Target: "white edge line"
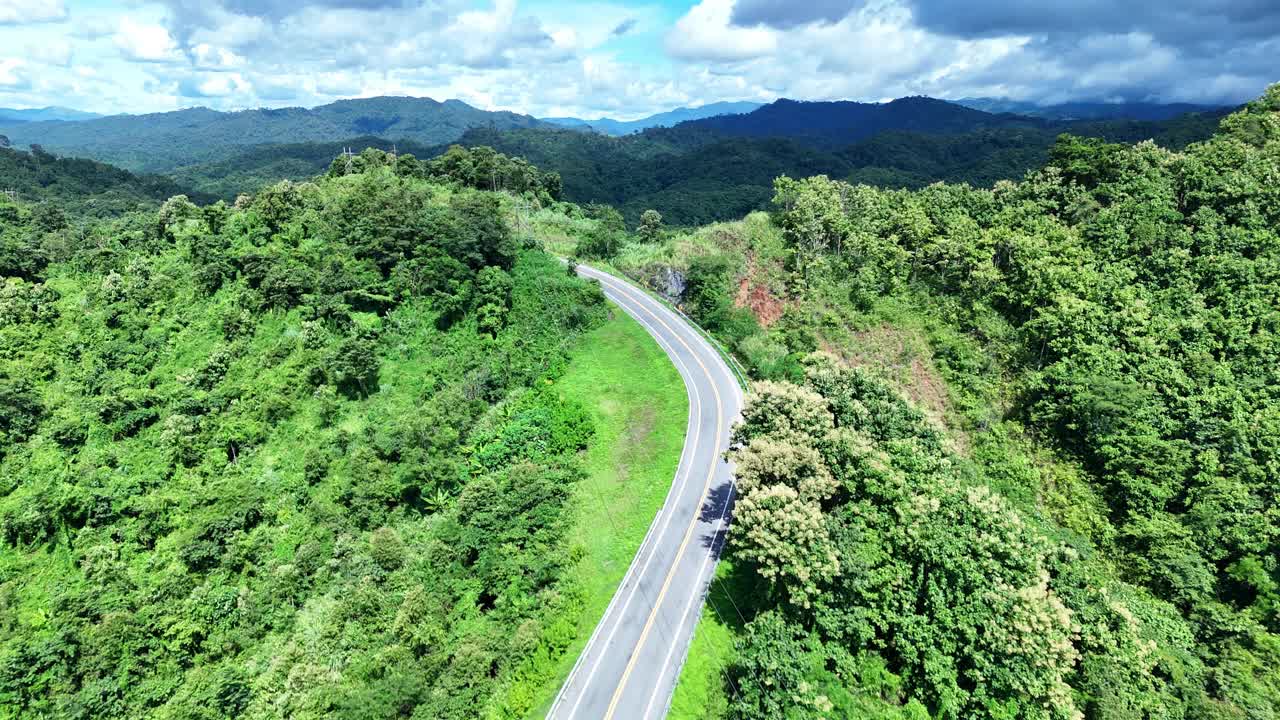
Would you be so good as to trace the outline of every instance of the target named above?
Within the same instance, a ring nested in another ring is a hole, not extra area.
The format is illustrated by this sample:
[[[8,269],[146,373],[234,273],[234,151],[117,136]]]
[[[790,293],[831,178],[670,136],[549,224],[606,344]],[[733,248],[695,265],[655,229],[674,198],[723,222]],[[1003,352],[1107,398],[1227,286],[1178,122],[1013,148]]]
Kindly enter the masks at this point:
[[[676,476],[680,476],[683,469],[684,480],[680,484],[680,493],[676,492],[677,484],[674,477],[663,504],[650,526],[640,546],[605,611],[562,686],[547,715],[549,719],[564,701],[578,672],[623,594],[641,562],[642,556],[649,555],[642,565],[647,569],[656,553],[656,547],[648,547],[656,529],[661,524],[669,528],[672,513],[667,512],[673,497],[682,494],[687,485],[690,470],[686,466],[686,456],[694,445],[689,442],[690,435],[701,425],[701,402],[695,383],[685,380],[692,377],[692,372],[676,354],[673,346],[663,340],[655,328],[646,320],[631,313],[623,302],[609,298],[634,320],[645,328],[675,366],[682,368],[681,378],[685,385],[690,410],[681,457],[677,467]],[[575,715],[583,697],[581,693],[567,717],[571,718]],[[633,586],[628,594],[623,610],[634,597],[637,587]],[[641,305],[633,298],[616,290],[616,294],[636,305]],[[598,659],[584,685],[588,685],[599,665]],[[612,278],[608,274],[587,266],[578,266],[585,269]],[[693,408],[698,407],[699,422],[693,422]],[[609,637],[618,628],[615,622]],[[698,403],[694,403],[694,395],[698,396]]]

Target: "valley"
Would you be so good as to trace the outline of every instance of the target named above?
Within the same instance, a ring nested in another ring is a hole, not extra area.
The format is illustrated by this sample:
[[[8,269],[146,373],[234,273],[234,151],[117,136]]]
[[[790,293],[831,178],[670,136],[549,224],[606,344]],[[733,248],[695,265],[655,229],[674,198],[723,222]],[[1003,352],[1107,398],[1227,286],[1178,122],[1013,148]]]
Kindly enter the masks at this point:
[[[458,39],[496,23],[524,55],[471,42],[464,90],[481,68],[501,74],[484,103],[343,91],[334,103],[100,115],[53,96],[0,114],[0,718],[574,720],[926,720],[1267,720],[1280,714],[1280,83],[1225,104],[1212,94],[1002,93],[1002,82],[942,88],[955,102],[912,93],[882,101],[804,99],[727,89],[698,98],[637,80],[608,101],[529,102],[512,81],[542,56],[565,76],[581,65],[603,83],[612,65],[561,54],[577,38],[501,6],[447,25]],[[781,9],[739,1],[725,4],[717,72],[748,68],[797,26],[834,34],[841,18],[778,19]],[[213,53],[204,28],[148,45],[109,41],[158,76],[187,59],[237,93],[255,81],[234,55]],[[619,61],[656,15],[638,15],[580,30],[613,39]],[[0,92],[35,92],[22,64],[0,60]],[[306,30],[293,9],[235,31]],[[332,23],[403,9],[310,8]],[[679,31],[689,12],[664,41],[671,58],[698,51]],[[184,76],[170,84],[216,97],[220,84]],[[404,40],[387,51],[428,62]],[[368,51],[344,40],[333,55]],[[669,103],[635,102],[640,88]]]

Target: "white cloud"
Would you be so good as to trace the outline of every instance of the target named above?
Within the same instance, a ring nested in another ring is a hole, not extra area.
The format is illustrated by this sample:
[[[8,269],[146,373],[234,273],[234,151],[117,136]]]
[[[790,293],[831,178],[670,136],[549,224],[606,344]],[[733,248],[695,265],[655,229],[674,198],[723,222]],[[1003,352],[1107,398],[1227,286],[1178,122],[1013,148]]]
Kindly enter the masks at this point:
[[[26,72],[26,61],[15,58],[0,59],[0,87],[11,89],[24,89],[30,86],[30,80]]]
[[[176,63],[183,60],[183,56],[174,40],[163,26],[138,22],[127,16],[121,19],[115,37],[116,46],[126,58],[140,62],[167,63]]]
[[[248,91],[252,87],[239,73],[211,73],[189,77],[179,82],[179,90],[185,97],[218,98]]]
[[[9,25],[59,21],[64,20],[68,17],[68,12],[63,0],[0,0],[0,24]]]
[[[72,58],[72,45],[64,39],[53,39],[29,44],[25,47],[26,57],[34,61],[50,65],[64,67],[69,66]]]
[[[508,109],[538,115],[612,116],[627,119],[678,106],[725,100],[769,101],[778,98],[880,100],[914,93],[948,97],[1001,95],[1030,100],[1063,100],[1093,97],[1232,102],[1257,94],[1274,75],[1280,37],[1258,31],[1214,35],[1189,53],[1166,33],[1093,27],[1065,39],[1036,29],[970,33],[928,22],[916,9],[974,0],[693,0],[683,12],[655,0],[586,0],[570,3],[547,0],[127,0],[125,7],[96,0],[0,0],[0,47],[17,56],[0,66],[0,81],[10,104],[61,104],[101,111],[154,111],[198,103],[223,108],[318,104],[338,98],[390,93],[460,99],[488,109]],[[65,20],[33,26],[10,24],[18,18]]]
[[[200,69],[211,70],[225,70],[243,67],[247,63],[244,58],[229,50],[212,46],[207,43],[201,43],[192,47],[191,56],[195,66]]]
[[[336,97],[359,95],[363,87],[363,82],[358,74],[349,72],[330,72],[318,74],[315,78],[315,92],[323,95]]]
[[[730,21],[734,0],[703,0],[678,21],[666,40],[667,50],[675,57],[687,60],[721,62],[746,60],[771,54],[777,49],[778,43],[775,31],[761,27],[745,28],[731,25]]]

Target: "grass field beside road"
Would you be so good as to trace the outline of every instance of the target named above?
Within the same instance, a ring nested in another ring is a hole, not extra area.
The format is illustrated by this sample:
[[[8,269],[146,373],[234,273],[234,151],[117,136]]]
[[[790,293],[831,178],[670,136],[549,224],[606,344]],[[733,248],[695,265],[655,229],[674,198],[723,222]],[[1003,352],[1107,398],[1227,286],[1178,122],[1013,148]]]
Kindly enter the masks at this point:
[[[578,521],[569,539],[582,555],[571,579],[585,591],[586,601],[579,623],[577,639],[561,659],[553,682],[546,685],[528,717],[542,719],[605,610],[670,488],[683,447],[688,415],[687,391],[676,369],[660,347],[637,322],[615,308],[612,319],[582,339],[564,376],[556,382],[558,390],[565,398],[578,401],[591,412],[597,430],[584,459],[588,478],[577,487]]]

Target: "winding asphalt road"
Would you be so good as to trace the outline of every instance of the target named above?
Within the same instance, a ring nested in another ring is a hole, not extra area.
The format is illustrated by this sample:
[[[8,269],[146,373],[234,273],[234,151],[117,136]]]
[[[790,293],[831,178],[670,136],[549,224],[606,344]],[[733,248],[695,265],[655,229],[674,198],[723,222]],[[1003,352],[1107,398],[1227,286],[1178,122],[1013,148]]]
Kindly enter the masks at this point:
[[[683,378],[689,397],[689,417],[684,448],[670,491],[606,611],[552,706],[547,718],[558,720],[647,720],[665,717],[723,543],[733,490],[730,466],[723,460],[732,425],[739,417],[743,392],[722,357],[683,317],[625,281],[590,267],[578,265],[579,275],[599,281],[607,297],[648,331],[669,356]]]

